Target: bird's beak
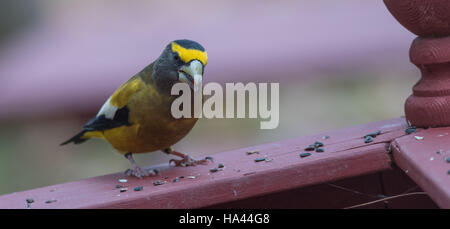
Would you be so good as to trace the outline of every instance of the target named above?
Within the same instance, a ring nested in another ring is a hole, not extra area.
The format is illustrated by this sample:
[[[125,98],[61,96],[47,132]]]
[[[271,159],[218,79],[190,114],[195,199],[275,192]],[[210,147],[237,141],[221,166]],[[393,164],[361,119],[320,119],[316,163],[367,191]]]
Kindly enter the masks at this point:
[[[202,82],[203,66],[200,61],[196,60],[192,60],[188,65],[183,65],[179,70],[179,80],[182,82],[186,83],[196,92],[202,89]]]

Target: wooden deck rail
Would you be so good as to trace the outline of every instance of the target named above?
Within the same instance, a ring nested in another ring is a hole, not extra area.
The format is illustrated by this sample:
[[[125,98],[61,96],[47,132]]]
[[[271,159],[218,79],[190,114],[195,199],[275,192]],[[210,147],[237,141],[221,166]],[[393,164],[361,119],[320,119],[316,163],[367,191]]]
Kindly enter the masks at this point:
[[[396,155],[397,150],[402,148],[404,138],[408,139],[413,135],[405,136],[406,122],[403,117],[390,120],[309,136],[220,153],[213,155],[215,162],[204,166],[178,168],[170,168],[166,165],[157,166],[161,171],[160,175],[139,180],[119,173],[4,195],[0,197],[0,208],[27,208],[26,200],[32,198],[35,202],[30,204],[30,208],[192,208],[215,207],[244,207],[248,206],[259,207],[348,207],[381,198],[390,194],[381,188],[378,178],[364,177],[366,185],[353,192],[366,192],[368,197],[355,199],[352,192],[352,200],[337,197],[326,201],[316,198],[322,205],[317,205],[305,199],[320,193],[324,199],[323,187],[318,193],[308,193],[298,196],[297,191],[305,190],[318,184],[325,184],[335,191],[339,189],[352,189],[348,182],[339,184],[339,180],[380,172],[389,171],[392,167],[392,159],[389,149],[390,143],[396,138],[394,158],[403,158],[402,154]],[[450,187],[448,181],[439,192],[433,192],[434,188],[424,187],[440,207],[450,207],[448,195]],[[290,203],[279,204],[272,202],[255,204],[255,199],[279,195],[284,192],[281,199],[285,200],[294,197]],[[305,147],[318,141],[323,143],[324,152],[307,151],[312,154],[305,157]],[[409,183],[407,187],[398,183],[394,185],[385,179],[381,183],[387,182],[384,189],[390,189],[394,186],[400,187],[400,194],[416,185]],[[365,142],[364,135],[381,131],[371,142]],[[442,155],[435,155],[435,164],[443,162]],[[210,169],[217,168],[220,162],[225,166],[218,171],[213,173]],[[121,192],[117,185],[128,188],[127,192]],[[432,180],[432,184],[439,187],[439,180]],[[259,158],[267,158],[267,161],[255,162]],[[118,179],[128,179],[127,183],[120,183]],[[133,189],[140,186],[144,187],[139,192]],[[445,179],[439,170],[435,173]],[[162,185],[155,185],[157,181],[163,181]],[[420,169],[410,169],[411,173]],[[417,135],[426,131],[419,130]],[[450,138],[446,134],[442,139]],[[252,151],[257,153],[247,155]],[[410,202],[408,206],[415,206]]]
[[[272,208],[283,207],[302,208],[309,207],[334,208],[365,207],[378,208],[433,207],[450,208],[450,126],[450,57],[450,2],[439,0],[384,0],[385,4],[396,19],[408,29],[419,36],[413,43],[410,52],[411,61],[421,69],[422,78],[415,86],[405,105],[406,118],[398,118],[335,131],[214,154],[215,162],[204,166],[172,168],[167,165],[156,166],[162,171],[159,175],[143,179],[129,178],[120,173],[97,177],[0,196],[0,208],[202,208],[237,207]],[[323,151],[304,151],[307,146],[321,141]],[[127,191],[121,191],[116,185],[126,187]],[[408,126],[407,122],[421,128],[416,129]],[[429,200],[420,189],[424,190],[433,201]],[[128,179],[123,184],[118,179]],[[396,202],[400,198],[404,201]]]

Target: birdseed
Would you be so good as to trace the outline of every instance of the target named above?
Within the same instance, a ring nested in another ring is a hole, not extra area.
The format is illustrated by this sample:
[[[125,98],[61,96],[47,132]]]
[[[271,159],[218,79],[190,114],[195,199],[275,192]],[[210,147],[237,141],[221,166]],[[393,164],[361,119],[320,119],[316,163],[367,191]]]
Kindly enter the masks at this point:
[[[139,191],[143,190],[143,186],[138,186],[134,188],[134,191]]]
[[[248,155],[255,154],[259,154],[259,150],[250,150],[252,151],[247,151],[246,154]]]
[[[450,157],[447,157],[446,160],[447,163],[450,163]]]
[[[118,181],[121,183],[125,183],[129,180],[125,179],[119,179]]]
[[[197,177],[195,176],[187,176],[188,179],[195,179]]]
[[[184,177],[185,176],[180,176],[177,178],[183,179]]]
[[[419,140],[423,140],[425,138],[421,136],[415,136],[414,135],[415,139]]]
[[[409,134],[414,133],[417,131],[416,127],[415,126],[412,126],[408,127],[406,130],[405,128],[405,133],[409,135]]]
[[[324,136],[321,138],[325,140],[330,138],[330,136],[326,136],[328,135]]]
[[[314,151],[316,152],[320,152],[318,153],[323,152],[324,152],[324,149],[322,148],[318,148]]]
[[[209,161],[213,162],[213,158],[209,156],[205,157],[205,160],[209,160]]]
[[[153,182],[154,187],[155,186],[162,185],[166,183],[166,181],[157,180]]]
[[[114,186],[119,189],[123,187],[124,186],[118,185]]]
[[[213,168],[209,170],[209,171],[213,173],[219,171],[219,169],[217,168]]]
[[[311,145],[310,145],[303,150],[308,151],[312,151],[316,149],[314,148],[316,148],[314,144],[313,144]]]
[[[129,188],[120,188],[120,192],[126,192],[128,189]]]
[[[321,147],[325,145],[321,142],[316,141],[314,144],[315,148]]]
[[[220,163],[218,164],[218,168],[224,168],[224,164]]]
[[[302,158],[307,157],[311,155],[311,153],[301,153],[299,156]]]
[[[274,159],[270,158],[272,159],[266,158],[265,159],[266,162],[270,162]]]
[[[365,143],[369,143],[373,141],[373,138],[370,136],[365,136],[365,140],[364,141]]]
[[[266,158],[257,158],[253,160],[256,162],[261,162],[266,160]]]
[[[178,177],[176,178],[171,182],[174,183],[175,183],[179,181],[179,178]]]
[[[27,198],[26,201],[28,204],[34,203],[34,199],[32,198]]]
[[[57,202],[57,200],[56,199],[53,199],[45,201],[46,204],[51,204],[49,203]]]
[[[365,138],[369,136],[373,138],[374,138],[382,133],[380,132],[382,131],[376,131],[378,132],[370,133],[364,136]]]

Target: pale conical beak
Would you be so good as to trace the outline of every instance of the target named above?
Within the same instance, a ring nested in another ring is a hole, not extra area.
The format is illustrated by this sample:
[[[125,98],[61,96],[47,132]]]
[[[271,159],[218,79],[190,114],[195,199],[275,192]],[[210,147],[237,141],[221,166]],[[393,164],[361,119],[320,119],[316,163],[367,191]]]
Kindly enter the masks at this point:
[[[182,82],[186,83],[196,92],[200,91],[202,88],[202,80],[203,66],[200,61],[196,60],[192,60],[189,65],[183,65],[179,70],[179,80]]]

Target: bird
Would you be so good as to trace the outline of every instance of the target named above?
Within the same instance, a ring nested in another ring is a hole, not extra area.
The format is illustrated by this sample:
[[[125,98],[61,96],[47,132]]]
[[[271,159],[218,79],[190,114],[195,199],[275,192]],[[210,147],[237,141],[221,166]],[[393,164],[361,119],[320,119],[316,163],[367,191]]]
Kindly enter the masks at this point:
[[[133,158],[133,154],[159,151],[180,157],[180,160],[171,159],[168,163],[177,166],[194,166],[198,164],[204,164],[212,160],[211,156],[200,160],[196,160],[187,154],[175,151],[172,146],[186,136],[194,126],[198,119],[194,117],[184,117],[176,119],[171,114],[171,104],[178,97],[171,94],[171,87],[177,83],[187,83],[192,93],[201,90],[204,70],[207,63],[207,53],[203,46],[197,42],[185,39],[171,41],[157,59],[132,77],[115,91],[106,101],[95,116],[82,126],[82,131],[60,145],[65,145],[70,143],[79,144],[93,138],[99,138],[105,140],[130,161],[132,168],[127,170],[125,174],[139,178],[148,176],[152,173],[138,166]]]

